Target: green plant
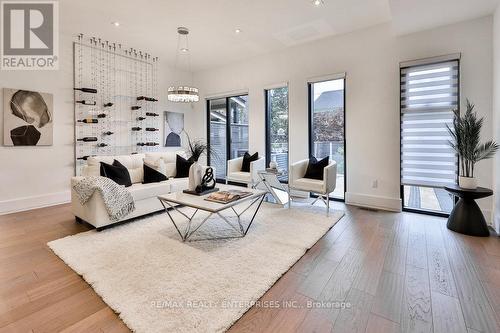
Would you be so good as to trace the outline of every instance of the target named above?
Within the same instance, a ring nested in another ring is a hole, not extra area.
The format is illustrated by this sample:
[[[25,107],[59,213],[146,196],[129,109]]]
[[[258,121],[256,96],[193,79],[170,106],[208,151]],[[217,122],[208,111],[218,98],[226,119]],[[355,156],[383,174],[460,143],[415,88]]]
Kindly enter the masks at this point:
[[[191,140],[191,139],[187,133],[186,134],[188,145],[187,150],[191,155],[189,158],[190,161],[197,162],[200,157],[205,154],[206,155],[210,155],[211,159],[217,158],[217,157],[214,151],[212,151],[210,147],[205,141],[201,139],[197,139]]]
[[[453,139],[448,141],[451,147],[456,151],[459,156],[461,176],[468,177],[474,177],[474,165],[481,160],[491,158],[495,154],[499,147],[497,143],[491,140],[481,144],[479,140],[484,118],[478,118],[474,108],[475,106],[467,99],[467,109],[465,114],[461,116],[458,110],[454,110],[454,114],[453,127],[447,126],[449,132]]]

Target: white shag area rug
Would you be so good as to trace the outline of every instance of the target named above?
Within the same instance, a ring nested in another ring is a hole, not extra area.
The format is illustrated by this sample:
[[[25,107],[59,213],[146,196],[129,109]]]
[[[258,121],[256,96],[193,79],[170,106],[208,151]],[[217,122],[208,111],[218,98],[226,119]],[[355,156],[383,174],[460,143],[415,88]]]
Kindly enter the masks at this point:
[[[236,321],[313,245],[345,214],[341,211],[331,211],[328,218],[324,207],[294,205],[290,210],[263,203],[246,237],[237,239],[183,242],[165,213],[146,218],[99,232],[93,230],[53,241],[47,244],[60,258],[87,281],[102,298],[120,317],[129,328],[137,332],[224,332]],[[219,219],[211,219],[198,230],[200,237],[235,232]]]

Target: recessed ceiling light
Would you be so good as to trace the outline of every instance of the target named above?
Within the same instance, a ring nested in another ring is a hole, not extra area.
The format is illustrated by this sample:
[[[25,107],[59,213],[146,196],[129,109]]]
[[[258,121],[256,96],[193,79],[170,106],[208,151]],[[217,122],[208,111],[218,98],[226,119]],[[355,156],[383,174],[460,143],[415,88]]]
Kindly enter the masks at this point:
[[[187,48],[181,48],[180,51],[185,53],[189,51],[189,49]]]
[[[312,0],[313,5],[317,7],[322,6],[324,4],[324,0]]]
[[[238,34],[242,32],[242,30],[238,28],[236,28],[235,31],[236,34]]]
[[[117,27],[120,26],[120,23],[117,21],[111,23],[113,24],[113,25]]]

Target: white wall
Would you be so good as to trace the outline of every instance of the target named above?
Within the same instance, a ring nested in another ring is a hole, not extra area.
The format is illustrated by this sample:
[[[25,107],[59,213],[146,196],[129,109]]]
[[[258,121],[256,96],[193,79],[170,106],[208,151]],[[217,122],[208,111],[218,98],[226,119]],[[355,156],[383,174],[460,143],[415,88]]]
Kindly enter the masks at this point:
[[[493,30],[493,118],[494,138],[496,142],[500,142],[500,66],[500,6],[498,6],[494,15]],[[494,163],[494,225],[496,230],[500,235],[500,158],[500,153],[498,153],[495,158]]]
[[[265,147],[264,87],[276,83],[289,82],[290,160],[294,161],[308,157],[308,111],[307,78],[342,72],[347,72],[346,86],[347,202],[396,210],[401,207],[399,172],[400,165],[399,120],[399,62],[401,61],[461,52],[461,95],[463,100],[466,96],[475,103],[478,113],[486,118],[483,136],[491,137],[492,130],[492,16],[395,38],[389,23],[360,31],[290,48],[285,51],[262,56],[247,61],[197,73],[194,78],[201,90],[201,96],[236,90],[248,90],[250,114],[250,150],[264,153]],[[197,103],[196,108],[196,125],[193,129],[193,135],[206,138],[206,103]],[[480,186],[492,187],[492,161],[480,162],[478,173]],[[479,203],[488,217],[491,211],[491,199],[484,199]],[[378,188],[372,188],[372,180],[378,180]]]
[[[69,182],[74,173],[74,122],[73,89],[73,59],[72,42],[79,31],[69,31],[61,27],[60,42],[60,57],[59,71],[0,71],[0,88],[13,88],[40,91],[54,94],[54,138],[52,146],[44,147],[8,147],[0,146],[0,214],[10,212],[66,202],[70,200]],[[172,71],[161,61],[159,67],[160,106],[159,111],[171,111],[184,112],[191,109],[189,105],[181,104],[171,104],[166,101],[166,93]],[[0,116],[0,137],[3,137],[3,116]],[[0,91],[0,106],[3,106],[3,93]],[[185,121],[190,122],[191,113],[187,113]],[[120,42],[128,47],[125,36]],[[178,73],[179,77],[186,73]],[[163,134],[163,120],[161,130]]]

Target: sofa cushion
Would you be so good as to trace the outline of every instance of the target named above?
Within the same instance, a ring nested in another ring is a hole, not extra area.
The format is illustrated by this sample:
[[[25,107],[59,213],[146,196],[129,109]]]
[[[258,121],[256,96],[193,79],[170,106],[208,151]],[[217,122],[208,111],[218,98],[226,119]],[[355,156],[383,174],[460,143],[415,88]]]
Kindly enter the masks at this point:
[[[143,180],[143,160],[145,156],[144,154],[133,154],[131,155],[103,156],[92,156],[87,159],[87,168],[85,168],[82,174],[85,176],[99,176],[99,163],[102,162],[109,164],[112,164],[115,159],[128,169],[132,183],[141,183]]]
[[[324,168],[328,166],[329,164],[329,155],[324,158],[318,161],[315,157],[311,156],[309,159],[309,161],[306,172],[304,176],[304,178],[320,180],[323,180],[324,172]]]
[[[312,192],[321,193],[323,192],[324,185],[324,181],[322,180],[313,179],[307,178],[300,178],[293,181],[293,188],[295,189],[308,191]]]
[[[167,171],[166,165],[162,158],[156,160],[146,157],[144,159],[144,165],[146,165],[165,175],[167,175],[166,171]]]
[[[127,187],[131,186],[132,184],[130,176],[128,169],[115,159],[112,164],[110,164],[103,162],[100,163],[100,176],[108,178],[112,180],[118,184]]]
[[[176,157],[176,173],[175,177],[178,178],[182,178],[187,177],[189,176],[189,172],[191,165],[195,162],[187,160],[178,154]]]
[[[149,166],[148,164],[144,164],[143,166],[144,170],[144,179],[143,184],[154,183],[164,181],[169,179],[162,173],[154,168]]]
[[[156,161],[162,159],[165,164],[166,170],[166,174],[168,178],[176,177],[176,156],[178,155],[186,159],[186,153],[182,150],[178,151],[156,152],[150,152],[145,154],[146,160],[151,161]]]
[[[146,184],[138,183],[132,185],[131,187],[127,188],[133,197],[134,201],[137,201],[151,198],[159,195],[166,194],[170,193],[171,186],[168,180],[162,182]]]
[[[256,154],[251,155],[247,152],[246,151],[243,157],[241,169],[242,172],[250,172],[250,166],[251,162],[256,161],[259,159],[258,152],[254,153]]]
[[[236,171],[238,172],[233,172],[229,174],[228,175],[228,180],[238,182],[238,181],[246,183],[249,183],[251,180],[251,174],[248,172]]]
[[[176,156],[179,155],[185,158],[186,158],[186,153],[182,150],[177,150],[179,151],[175,151],[155,152],[149,152],[145,154],[146,159],[151,159],[155,160],[159,159],[163,159],[165,163],[175,163],[176,160]]]

